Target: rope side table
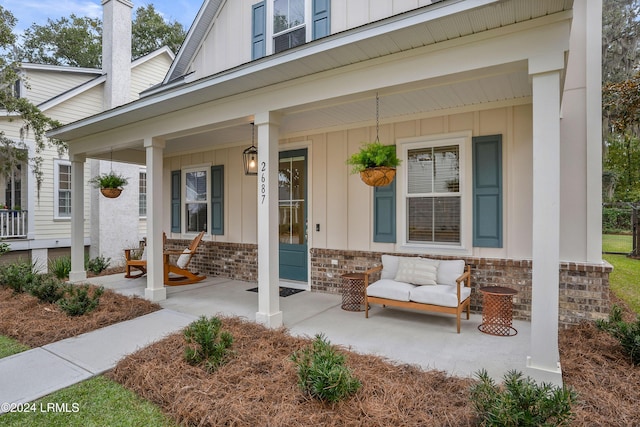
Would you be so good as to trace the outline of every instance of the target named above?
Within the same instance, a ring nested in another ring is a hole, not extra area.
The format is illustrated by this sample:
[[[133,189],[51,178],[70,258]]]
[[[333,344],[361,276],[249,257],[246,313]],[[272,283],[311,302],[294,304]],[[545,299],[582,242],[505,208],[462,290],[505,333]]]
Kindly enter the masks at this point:
[[[365,273],[349,273],[341,276],[342,280],[342,302],[341,309],[348,311],[364,311],[364,293]]]
[[[498,336],[515,336],[517,331],[512,325],[513,313],[513,303],[512,296],[518,293],[513,289],[505,287],[494,286],[480,288],[479,290],[483,295],[483,303],[482,324],[477,327],[481,332]]]

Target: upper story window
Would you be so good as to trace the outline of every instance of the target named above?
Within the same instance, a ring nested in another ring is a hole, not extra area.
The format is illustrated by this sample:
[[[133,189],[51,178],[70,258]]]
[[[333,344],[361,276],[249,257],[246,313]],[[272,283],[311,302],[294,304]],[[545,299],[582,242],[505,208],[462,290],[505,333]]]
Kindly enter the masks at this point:
[[[266,0],[252,5],[252,59],[257,59],[269,54],[277,53],[303,44],[308,41],[330,35],[330,0]]]
[[[146,171],[140,171],[139,174],[139,217],[147,217],[147,176]]]
[[[54,178],[55,193],[54,200],[54,218],[70,218],[71,214],[71,162],[64,160],[54,160],[55,173]]]

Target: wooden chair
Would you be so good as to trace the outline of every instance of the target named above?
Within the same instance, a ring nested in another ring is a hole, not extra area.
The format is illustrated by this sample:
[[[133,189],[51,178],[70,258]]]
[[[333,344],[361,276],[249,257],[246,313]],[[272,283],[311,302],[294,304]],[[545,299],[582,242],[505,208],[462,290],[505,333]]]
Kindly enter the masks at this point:
[[[187,249],[183,251],[164,251],[164,284],[168,286],[186,285],[196,283],[206,278],[206,276],[193,273],[187,269],[191,260],[196,252],[205,232],[203,231],[196,236]],[[178,255],[179,257],[176,264],[170,262],[170,255]]]
[[[146,273],[147,262],[145,249],[146,245],[146,239],[140,242],[140,248],[128,249],[124,249],[125,261],[125,278],[136,278],[140,277]],[[163,233],[163,249],[166,243],[166,233]],[[139,270],[138,274],[132,274],[132,270]]]

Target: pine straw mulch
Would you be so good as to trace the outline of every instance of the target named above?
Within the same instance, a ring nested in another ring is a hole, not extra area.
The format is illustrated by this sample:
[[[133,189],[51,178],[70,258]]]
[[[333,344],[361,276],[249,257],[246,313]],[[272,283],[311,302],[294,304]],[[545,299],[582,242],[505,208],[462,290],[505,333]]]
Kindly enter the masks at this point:
[[[160,306],[140,298],[124,296],[106,289],[100,299],[99,306],[93,311],[82,316],[70,317],[55,305],[41,302],[36,298],[26,293],[16,294],[10,288],[0,287],[0,334],[13,338],[30,347],[37,347],[137,317],[159,310]]]
[[[283,426],[306,425],[341,426],[450,426],[478,425],[478,420],[469,398],[469,390],[472,380],[453,377],[438,371],[423,371],[413,366],[394,364],[380,357],[340,350],[348,354],[347,363],[364,386],[350,399],[333,405],[323,404],[307,397],[298,389],[295,367],[289,358],[293,352],[309,344],[312,340],[292,337],[284,330],[270,330],[254,323],[232,318],[223,318],[223,328],[234,335],[234,358],[212,375],[183,361],[184,340],[181,334],[175,334],[122,360],[108,376],[160,406],[164,412],[183,425],[214,426]],[[640,424],[640,372],[623,353],[618,343],[606,333],[598,330],[592,323],[585,322],[560,332],[561,357],[565,383],[579,392],[579,401],[573,405],[575,426],[630,426]]]
[[[207,374],[202,368],[191,366],[183,360],[184,340],[181,334],[175,334],[122,360],[108,376],[160,406],[163,410],[182,425],[213,426],[347,426],[361,425],[374,426],[408,426],[475,425],[474,412],[467,396],[471,380],[451,377],[440,371],[424,371],[412,366],[391,364],[379,357],[349,352],[347,363],[364,386],[351,398],[333,405],[320,403],[302,394],[297,385],[296,368],[289,358],[293,352],[309,344],[312,340],[292,337],[284,330],[271,330],[251,322],[224,317],[222,327],[234,336],[233,350],[235,354],[229,362],[212,374]]]

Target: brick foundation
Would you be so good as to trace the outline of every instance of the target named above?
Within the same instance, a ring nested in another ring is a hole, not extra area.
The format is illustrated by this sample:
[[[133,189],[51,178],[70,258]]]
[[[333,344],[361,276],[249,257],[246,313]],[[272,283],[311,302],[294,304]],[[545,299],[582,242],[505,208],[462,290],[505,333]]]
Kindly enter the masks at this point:
[[[607,264],[602,265],[575,263],[561,263],[559,272],[560,278],[560,296],[559,323],[564,326],[576,323],[582,320],[593,320],[607,318],[610,308],[609,291],[609,275],[613,267]],[[471,265],[472,283],[472,291],[471,311],[481,314],[482,308],[481,294],[477,290],[485,286],[505,286],[515,289],[518,293],[514,298],[513,315],[515,319],[530,320],[531,312],[531,280],[532,260],[493,259],[487,258],[428,256],[435,259],[463,259]],[[211,276],[219,276],[249,282],[257,282],[257,244],[247,244],[203,241],[190,265],[191,270]],[[351,272],[361,272],[381,263],[381,253],[377,252],[337,250],[312,248],[310,252],[311,262],[311,291],[340,294],[342,290],[340,275]],[[166,249],[179,250],[186,248],[190,244],[190,240],[168,240]],[[331,260],[337,260],[337,265],[333,265]]]
[[[610,265],[601,265],[574,263],[561,263],[559,273],[560,277],[559,320],[561,325],[566,326],[584,320],[593,320],[606,318],[610,309],[609,290],[609,274],[612,269]],[[505,286],[515,289],[518,293],[514,298],[513,314],[515,319],[530,320],[531,312],[532,260],[493,259],[485,258],[428,256],[435,259],[463,259],[471,265],[472,283],[472,295],[471,308],[473,312],[481,313],[482,307],[481,294],[476,290],[485,286]],[[361,272],[373,266],[381,263],[381,253],[374,252],[315,249],[311,249],[311,269],[312,290],[333,293],[341,293],[341,283],[340,276],[348,272]],[[337,265],[332,265],[332,260],[338,260]]]

